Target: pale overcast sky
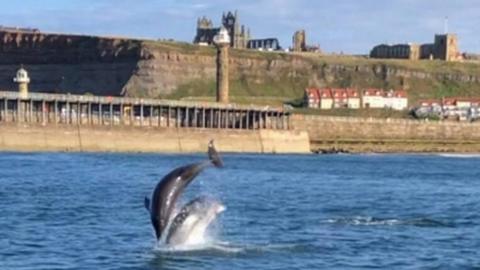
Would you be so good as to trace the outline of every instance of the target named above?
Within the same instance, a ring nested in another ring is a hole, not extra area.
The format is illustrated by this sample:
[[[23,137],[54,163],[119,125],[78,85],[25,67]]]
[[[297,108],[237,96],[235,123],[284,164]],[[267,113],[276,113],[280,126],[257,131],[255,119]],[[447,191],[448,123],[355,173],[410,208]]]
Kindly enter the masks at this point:
[[[207,15],[218,26],[223,11],[238,10],[241,23],[249,27],[254,38],[278,37],[283,48],[291,46],[291,38],[294,31],[302,28],[307,31],[307,40],[309,44],[319,44],[326,52],[340,52],[356,54],[367,54],[372,46],[381,43],[432,42],[435,33],[444,33],[444,17],[449,16],[448,30],[458,34],[462,51],[480,53],[480,0],[296,0],[65,0],[26,0],[18,1],[0,0],[2,4],[0,11],[0,25],[11,26],[34,27],[46,32],[56,32],[153,38],[171,38],[183,41],[191,42],[195,34],[197,16]]]

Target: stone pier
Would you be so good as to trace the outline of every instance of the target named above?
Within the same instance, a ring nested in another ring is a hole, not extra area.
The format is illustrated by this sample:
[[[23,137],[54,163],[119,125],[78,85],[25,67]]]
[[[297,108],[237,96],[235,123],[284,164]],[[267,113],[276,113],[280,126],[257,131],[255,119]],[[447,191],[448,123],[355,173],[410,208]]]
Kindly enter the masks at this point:
[[[190,102],[110,97],[29,93],[27,100],[21,98],[18,92],[0,92],[0,151],[101,151],[124,152],[205,152],[207,142],[212,138],[216,141],[220,151],[229,152],[273,153],[308,153],[310,149],[308,132],[291,130],[290,113],[279,108],[200,102]]]
[[[31,93],[26,98],[17,92],[0,92],[0,122],[10,122],[40,124],[92,125],[115,126],[130,126],[192,128],[217,129],[233,129],[250,130],[261,129],[284,130],[290,129],[290,113],[280,108],[206,102],[189,102],[164,100],[78,95],[66,95]]]

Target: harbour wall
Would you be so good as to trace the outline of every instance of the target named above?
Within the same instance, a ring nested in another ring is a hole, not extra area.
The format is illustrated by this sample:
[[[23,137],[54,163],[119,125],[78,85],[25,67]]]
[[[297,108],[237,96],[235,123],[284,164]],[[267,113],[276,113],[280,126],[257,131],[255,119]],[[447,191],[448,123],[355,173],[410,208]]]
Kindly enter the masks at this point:
[[[310,153],[310,147],[308,135],[305,131],[287,130],[240,130],[185,128],[140,127],[118,126],[93,126],[71,125],[48,125],[21,123],[1,123],[0,128],[0,151],[36,151],[113,152],[147,152],[180,153],[205,152],[209,140],[214,139],[219,151],[226,152],[249,153]]]
[[[214,139],[221,151],[232,152],[271,153],[310,153],[310,144],[307,132],[291,130],[289,122],[290,113],[280,109],[247,105],[128,98],[30,93],[24,97],[15,92],[0,92],[0,150],[23,151],[101,151],[124,152],[204,152],[209,140]]]
[[[315,116],[311,115],[294,115],[291,119],[291,124],[294,130],[306,130],[310,138],[312,150],[336,148],[356,152],[476,152],[480,152],[480,123],[461,123],[457,122],[421,121],[401,119],[383,119]]]

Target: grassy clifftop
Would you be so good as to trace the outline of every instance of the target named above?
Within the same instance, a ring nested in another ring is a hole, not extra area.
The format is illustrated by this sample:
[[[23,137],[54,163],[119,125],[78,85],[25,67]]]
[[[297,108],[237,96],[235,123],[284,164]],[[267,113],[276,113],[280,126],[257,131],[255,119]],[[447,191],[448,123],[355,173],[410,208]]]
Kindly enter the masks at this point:
[[[407,90],[411,104],[422,98],[437,98],[451,96],[480,96],[480,64],[437,61],[418,61],[371,59],[360,57],[337,55],[321,55],[309,53],[284,53],[241,50],[231,50],[230,68],[231,94],[232,100],[237,102],[279,104],[286,102],[299,102],[306,87],[351,87],[362,88],[373,87],[389,89],[394,88],[403,88]],[[198,46],[185,43],[147,41],[144,45],[155,57],[151,60],[157,68],[163,65],[162,71],[170,76],[180,76],[182,80],[177,80],[168,93],[160,91],[152,94],[160,97],[194,99],[212,99],[215,95],[215,48]],[[159,82],[172,81],[170,77],[160,78],[163,74],[158,74]],[[157,56],[168,54],[167,58]]]

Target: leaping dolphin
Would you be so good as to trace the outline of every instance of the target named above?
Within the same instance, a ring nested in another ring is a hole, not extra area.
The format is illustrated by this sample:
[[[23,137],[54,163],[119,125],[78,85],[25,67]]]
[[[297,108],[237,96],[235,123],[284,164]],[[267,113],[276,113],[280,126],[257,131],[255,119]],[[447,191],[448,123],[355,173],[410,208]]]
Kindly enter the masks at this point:
[[[163,178],[157,185],[152,195],[152,200],[145,196],[145,207],[150,213],[151,221],[154,228],[157,240],[161,239],[162,235],[170,220],[170,217],[175,206],[177,199],[183,191],[194,179],[202,170],[212,164],[218,168],[223,167],[223,163],[215,148],[212,140],[208,145],[208,154],[209,160],[180,167],[175,169],[165,176]]]

